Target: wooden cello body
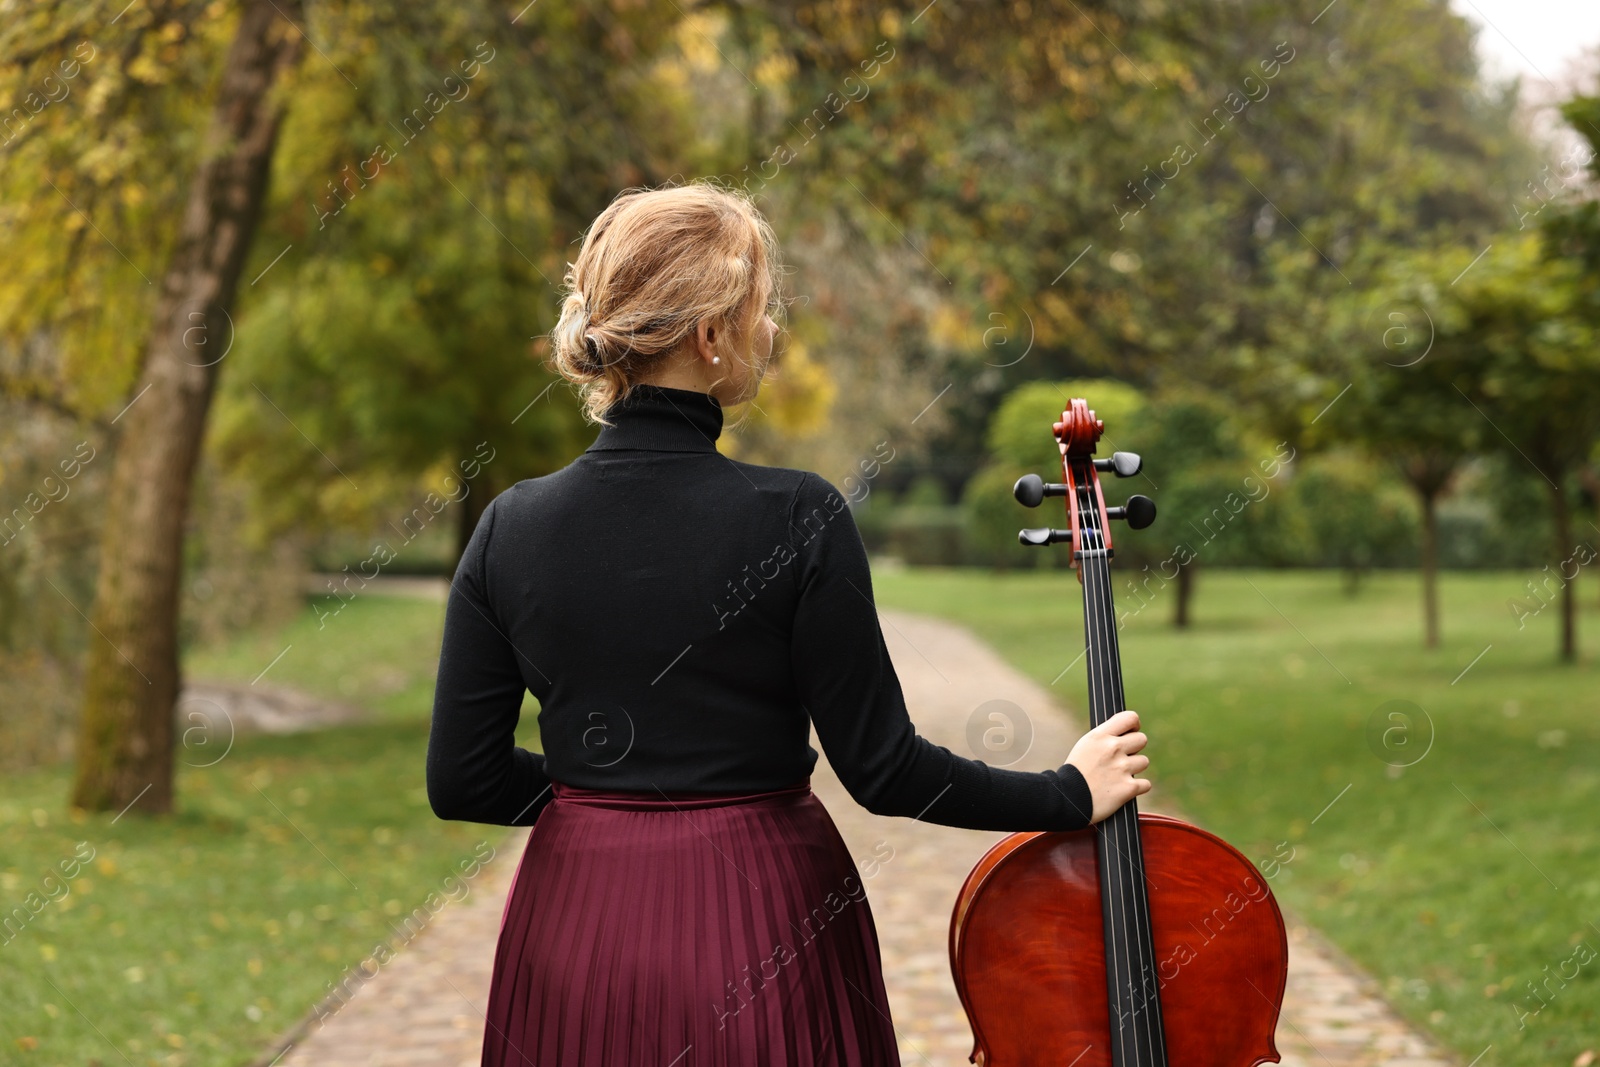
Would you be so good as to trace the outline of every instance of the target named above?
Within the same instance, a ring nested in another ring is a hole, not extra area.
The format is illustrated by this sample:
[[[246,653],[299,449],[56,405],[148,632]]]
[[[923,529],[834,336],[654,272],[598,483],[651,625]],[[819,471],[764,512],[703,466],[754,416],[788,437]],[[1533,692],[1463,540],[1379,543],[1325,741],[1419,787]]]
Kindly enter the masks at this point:
[[[949,947],[955,984],[975,1036],[971,1061],[985,1067],[1250,1067],[1280,1059],[1273,1039],[1287,975],[1287,942],[1282,916],[1265,879],[1248,859],[1221,839],[1182,820],[1138,812],[1133,801],[1100,823],[1081,831],[1012,834],[987,852],[968,876],[953,907]],[[1021,541],[1039,546],[1070,541],[1083,589],[1090,720],[1093,727],[1123,709],[1121,670],[1109,573],[1112,546],[1106,520],[1126,517],[1136,529],[1154,519],[1154,504],[1136,496],[1123,508],[1106,508],[1096,472],[1137,473],[1139,458],[1122,452],[1105,461],[1091,458],[1102,427],[1082,399],[1074,399],[1053,428],[1062,451],[1065,484],[1047,485],[1032,475],[1018,482],[1016,496],[1031,507],[1047,496],[1066,496],[1070,530],[1023,530]]]

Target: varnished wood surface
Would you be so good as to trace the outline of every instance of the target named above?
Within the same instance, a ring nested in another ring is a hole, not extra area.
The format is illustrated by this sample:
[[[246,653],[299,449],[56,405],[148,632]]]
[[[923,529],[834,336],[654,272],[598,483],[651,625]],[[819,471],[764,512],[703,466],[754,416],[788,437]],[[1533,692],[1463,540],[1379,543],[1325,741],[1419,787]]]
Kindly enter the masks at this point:
[[[955,982],[975,1035],[974,1061],[988,1067],[1111,1067],[1105,948],[1094,830],[1013,835],[1000,842],[974,868],[956,901],[949,945]],[[1177,1067],[1250,1067],[1279,1059],[1273,1036],[1287,976],[1287,940],[1281,914],[1265,880],[1249,861],[1224,841],[1190,824],[1160,815],[1141,814],[1140,822],[1168,1062]]]

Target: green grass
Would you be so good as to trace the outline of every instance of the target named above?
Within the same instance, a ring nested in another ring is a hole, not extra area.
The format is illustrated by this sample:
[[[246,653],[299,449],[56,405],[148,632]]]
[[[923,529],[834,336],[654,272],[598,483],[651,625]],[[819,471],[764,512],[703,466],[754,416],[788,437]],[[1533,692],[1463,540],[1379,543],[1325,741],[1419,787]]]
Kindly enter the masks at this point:
[[[427,719],[442,613],[440,603],[376,597],[355,601],[320,631],[313,612],[281,631],[261,634],[189,658],[191,674],[249,682],[286,646],[293,646],[264,678],[367,706],[378,713],[371,723],[285,737],[240,736],[225,757],[210,767],[180,767],[177,814],[165,819],[68,812],[69,769],[55,768],[10,776],[0,788],[0,903],[7,914],[33,894],[55,897],[0,948],[0,1064],[81,1067],[94,1064],[235,1065],[247,1063],[316,1004],[381,942],[404,943],[420,924],[403,925],[405,917],[437,910],[441,899],[463,895],[460,867],[503,847],[503,828],[438,821],[427,804],[424,777]],[[43,886],[82,842],[94,857],[74,878]]]
[[[1354,598],[1344,596],[1331,572],[1204,572],[1200,578],[1195,626],[1183,633],[1170,627],[1170,593],[1130,617],[1121,635],[1127,699],[1145,720],[1158,793],[1262,863],[1282,841],[1295,851],[1272,885],[1284,904],[1323,931],[1382,982],[1396,1008],[1469,1060],[1493,1044],[1482,1065],[1565,1064],[1600,1042],[1600,681],[1590,659],[1573,666],[1556,663],[1554,608],[1519,629],[1506,601],[1521,592],[1521,575],[1452,574],[1443,581],[1444,642],[1438,651],[1422,650],[1416,578],[1401,574],[1379,574]],[[951,617],[969,626],[1070,706],[1083,705],[1083,663],[1063,672],[1083,648],[1080,589],[1070,572],[990,573],[926,570],[883,574],[875,579],[880,605]],[[1390,700],[1418,705],[1411,732],[1383,736]],[[1593,583],[1580,587],[1585,610],[1579,633],[1596,647]],[[1119,590],[1122,610],[1136,609],[1139,601]]]
[[[443,604],[423,599],[370,595],[342,601],[328,595],[311,598],[309,609],[284,628],[246,634],[223,647],[195,649],[185,660],[186,674],[197,679],[250,681],[265,672],[260,684],[286,686],[364,707],[378,715],[404,719],[429,716],[443,621]]]

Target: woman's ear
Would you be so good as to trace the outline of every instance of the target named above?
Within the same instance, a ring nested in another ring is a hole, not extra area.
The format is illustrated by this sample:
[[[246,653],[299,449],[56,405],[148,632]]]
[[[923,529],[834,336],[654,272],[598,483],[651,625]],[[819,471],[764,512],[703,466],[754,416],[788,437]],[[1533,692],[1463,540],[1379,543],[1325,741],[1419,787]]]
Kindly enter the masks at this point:
[[[707,320],[703,320],[695,326],[695,349],[698,356],[708,362],[717,356],[717,327]]]

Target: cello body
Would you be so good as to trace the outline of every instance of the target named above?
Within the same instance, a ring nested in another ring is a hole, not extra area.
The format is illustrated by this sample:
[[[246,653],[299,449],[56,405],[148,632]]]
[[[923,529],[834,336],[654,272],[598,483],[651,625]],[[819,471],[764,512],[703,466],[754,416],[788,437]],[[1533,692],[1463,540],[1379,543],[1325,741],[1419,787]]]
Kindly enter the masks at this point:
[[[970,873],[955,903],[950,935],[950,952],[958,993],[974,1032],[973,1062],[986,1067],[1112,1067],[1106,957],[1095,831],[1013,834],[995,845]],[[1190,1067],[1248,1067],[1280,1060],[1273,1037],[1287,975],[1287,940],[1281,913],[1257,868],[1224,841],[1189,823],[1145,812],[1139,816],[1165,1043],[1171,1063]]]
[[[950,928],[949,951],[955,984],[975,1037],[971,1061],[985,1067],[1250,1067],[1280,1060],[1274,1037],[1287,977],[1288,947],[1281,913],[1264,877],[1241,853],[1216,836],[1176,818],[1139,813],[1133,800],[1083,831],[1015,833],[992,848],[973,868],[957,897]],[[1095,728],[1126,708],[1110,567],[1113,556],[1110,520],[1125,520],[1136,530],[1155,520],[1155,503],[1135,494],[1122,506],[1107,508],[1098,472],[1130,477],[1141,472],[1141,459],[1130,452],[1092,458],[1104,428],[1083,399],[1075,397],[1052,428],[1062,456],[1063,484],[1048,484],[1031,474],[1018,481],[1013,493],[1024,506],[1036,507],[1047,497],[1065,497],[1068,529],[1023,529],[1019,541],[1037,547],[1068,543],[1082,590],[1089,722]]]

